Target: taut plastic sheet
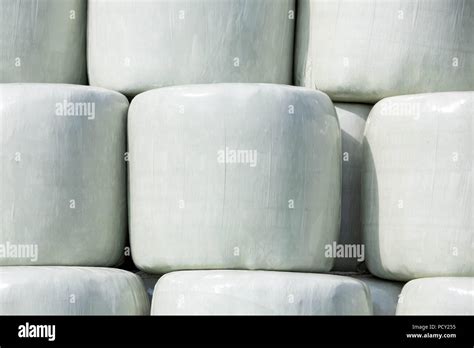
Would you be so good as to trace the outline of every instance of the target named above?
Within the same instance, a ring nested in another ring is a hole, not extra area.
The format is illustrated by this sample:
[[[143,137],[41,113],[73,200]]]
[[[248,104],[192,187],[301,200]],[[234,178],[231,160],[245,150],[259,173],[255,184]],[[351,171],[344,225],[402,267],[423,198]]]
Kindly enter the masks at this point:
[[[86,57],[86,42],[87,0],[0,0],[0,83],[25,82],[87,84]]]
[[[364,143],[364,167],[362,177],[363,233],[366,246],[367,265],[372,274],[386,279],[407,280],[424,277],[447,276],[474,276],[473,227],[473,184],[474,92],[447,92],[394,97],[385,99],[375,105],[368,118]]]
[[[367,287],[361,282],[353,278],[334,275],[260,271],[184,271],[169,273],[162,277],[156,285],[152,304],[152,315],[368,315],[372,314],[372,307]]]
[[[53,265],[112,266],[118,262],[123,253],[126,232],[127,210],[126,177],[126,117],[129,101],[117,92],[92,87],[56,84],[2,84],[0,90],[0,265]]]
[[[138,268],[151,273],[163,273],[173,270],[230,268],[309,271],[329,271],[333,262],[332,255],[326,253],[326,246],[338,240],[340,219],[341,171],[341,148],[340,131],[333,104],[325,94],[310,89],[288,86],[264,84],[215,84],[171,87],[154,90],[138,95],[132,102],[129,113],[130,183],[130,226],[132,257]]]
[[[91,84],[120,91],[128,95],[134,95],[158,87],[202,83],[235,82],[276,83],[292,84],[293,48],[295,17],[295,4],[292,0],[113,0],[89,0],[88,41],[88,70]]]
[[[298,0],[298,7],[295,64],[295,80],[297,85],[319,89],[328,94],[333,101],[374,103],[385,97],[417,93],[474,90],[474,2],[470,0],[449,1],[439,0]]]

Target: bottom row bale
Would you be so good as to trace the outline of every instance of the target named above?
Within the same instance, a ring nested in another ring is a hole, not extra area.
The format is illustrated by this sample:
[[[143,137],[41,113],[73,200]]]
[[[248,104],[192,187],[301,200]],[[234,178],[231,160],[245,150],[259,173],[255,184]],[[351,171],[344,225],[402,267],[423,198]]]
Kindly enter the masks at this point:
[[[474,315],[474,278],[464,277],[425,278],[410,281],[402,288],[402,283],[384,281],[368,275],[343,275],[266,271],[220,270],[210,271],[182,271],[169,273],[161,277],[140,272],[136,274],[118,269],[86,267],[9,266],[0,268],[0,315],[150,315],[197,315],[394,315]],[[149,298],[153,294],[151,310]]]

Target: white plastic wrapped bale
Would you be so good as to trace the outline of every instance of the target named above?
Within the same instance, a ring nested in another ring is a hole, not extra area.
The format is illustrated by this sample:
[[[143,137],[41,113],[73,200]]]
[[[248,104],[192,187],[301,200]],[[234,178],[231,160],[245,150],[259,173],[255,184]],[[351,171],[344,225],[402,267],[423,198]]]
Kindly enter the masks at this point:
[[[361,203],[361,187],[362,145],[366,121],[372,106],[365,104],[337,103],[335,107],[341,129],[342,145],[342,189],[341,212],[341,224],[339,242],[338,248],[350,251],[341,257],[336,257],[334,266],[334,270],[339,271],[357,271],[362,267],[361,263],[365,260],[365,247],[363,246],[361,232]]]
[[[401,293],[403,287],[403,283],[383,280],[367,275],[355,275],[354,278],[362,282],[367,286],[369,290],[373,308],[373,315],[395,315],[400,293]]]
[[[160,278],[155,288],[152,304],[151,315],[158,315],[368,315],[373,314],[368,289],[363,283],[353,278],[333,275],[262,271],[226,271],[185,271],[169,273]]]
[[[149,273],[165,273],[173,270],[226,268],[313,271],[329,271],[333,263],[332,255],[326,255],[325,246],[338,240],[340,219],[341,165],[340,130],[332,102],[325,94],[313,90],[290,86],[263,84],[217,84],[169,87],[150,91],[137,96],[132,102],[129,113],[130,187],[130,228],[132,256],[137,267]]]
[[[128,108],[128,100],[119,93],[91,87],[55,84],[2,84],[0,88],[0,213],[1,220],[0,241],[0,265],[55,265],[108,266],[116,264],[123,254],[126,231],[127,208],[125,151],[126,147],[126,116]]]
[[[22,82],[63,83],[83,84],[87,83],[86,59],[86,25],[87,15],[86,10],[87,0],[1,0],[0,5],[0,83]]]
[[[386,0],[381,3],[377,0],[298,0],[298,11],[295,62],[295,80],[297,85],[320,89],[325,92],[335,101],[375,103],[385,97],[417,93],[474,90],[474,2],[470,0],[449,1],[443,0]]]
[[[364,146],[364,163],[362,187],[363,195],[363,232],[366,249],[367,266],[372,274],[383,278],[401,280],[438,276],[474,276],[473,229],[473,146],[474,92],[452,92],[403,96],[384,99],[373,107],[367,122]]]
[[[397,308],[396,315],[474,315],[474,277],[441,277],[439,278],[428,278],[412,280],[406,284],[403,288]]]
[[[295,0],[160,0],[156,1],[142,0],[89,0],[88,43],[88,69],[90,84],[117,90],[130,96],[158,87],[200,83],[235,82],[276,83],[292,84],[293,49],[295,18]]]
[[[126,271],[115,269],[88,267],[75,267],[9,266],[0,268],[0,315],[148,315],[150,306],[148,298],[140,278],[132,273]]]

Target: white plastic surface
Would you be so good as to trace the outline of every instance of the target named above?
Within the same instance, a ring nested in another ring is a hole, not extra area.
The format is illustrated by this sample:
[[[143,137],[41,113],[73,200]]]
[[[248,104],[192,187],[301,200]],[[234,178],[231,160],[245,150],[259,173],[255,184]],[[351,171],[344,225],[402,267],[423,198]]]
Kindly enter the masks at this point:
[[[216,84],[173,87],[154,90],[139,95],[132,102],[129,113],[130,185],[130,227],[132,254],[135,264],[148,273],[160,273],[185,269],[211,269],[228,268],[308,271],[329,271],[334,259],[325,256],[325,245],[334,243],[338,239],[340,216],[341,165],[340,130],[332,103],[325,94],[308,89],[281,85],[239,84]]]
[[[340,271],[358,271],[365,257],[365,249],[362,249],[361,220],[361,186],[362,146],[366,120],[373,105],[346,103],[336,103],[335,107],[341,129],[342,147],[342,187],[341,210],[341,224],[340,235],[338,243],[346,248],[347,245],[351,246],[351,254],[336,258],[333,270]],[[355,255],[352,251],[356,251]]]
[[[366,245],[367,265],[372,274],[386,279],[409,280],[422,277],[447,276],[474,276],[473,230],[473,184],[474,92],[454,92],[450,93],[423,94],[388,98],[376,104],[370,114],[367,124],[364,146],[364,165],[362,186],[363,198],[363,232]]]
[[[124,96],[114,92],[92,87],[55,84],[2,84],[0,90],[0,265],[50,265],[111,266],[118,262],[123,252],[126,229],[127,206],[125,153],[126,149],[126,117],[128,102]]]
[[[292,84],[293,46],[295,19],[295,0],[91,0],[88,7],[89,18],[88,27],[88,70],[91,84],[120,91],[128,95],[134,95],[157,87],[199,83],[238,82],[275,83]]]
[[[167,274],[160,279],[155,287],[155,291],[152,304],[151,315],[370,315],[372,311],[368,289],[363,283],[352,278],[332,275],[283,272],[253,271],[181,271]]]
[[[334,101],[375,103],[385,97],[417,93],[474,90],[474,2],[470,0],[449,1],[439,0],[298,0],[297,28],[295,62],[295,80],[297,85],[320,89],[328,94]]]
[[[14,267],[0,267],[0,315],[148,315],[150,305],[144,288],[140,278],[132,273],[116,269],[85,267]]]
[[[397,307],[397,315],[474,315],[474,277],[441,277],[439,278],[429,278],[412,280],[404,286],[399,303]]]
[[[87,0],[0,0],[0,83],[22,82],[63,83],[83,84],[87,83],[86,58],[86,38]]]

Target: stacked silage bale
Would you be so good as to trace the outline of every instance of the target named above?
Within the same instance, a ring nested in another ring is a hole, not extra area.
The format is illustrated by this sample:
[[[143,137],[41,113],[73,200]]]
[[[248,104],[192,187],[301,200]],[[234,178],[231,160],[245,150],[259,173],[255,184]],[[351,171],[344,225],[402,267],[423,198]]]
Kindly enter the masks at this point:
[[[0,213],[1,217],[0,240],[0,314],[146,314],[149,310],[149,303],[141,282],[138,277],[129,272],[101,267],[117,265],[122,257],[126,232],[126,169],[123,158],[126,148],[126,116],[129,104],[125,96],[101,88],[73,85],[87,81],[85,58],[86,1],[66,0],[48,0],[28,1],[4,0],[0,2],[2,20],[0,24],[1,49],[0,80]]]
[[[474,6],[472,1],[386,1],[382,3],[372,0],[350,1],[298,0],[298,29],[296,42],[295,79],[297,84],[320,89],[337,102],[353,102],[376,103],[368,118],[365,132],[362,159],[362,228],[369,271],[378,277],[392,280],[409,281],[400,296],[398,314],[474,314],[473,192],[472,187],[473,174],[474,60],[473,42],[474,22]],[[439,292],[430,290],[435,285]],[[415,278],[440,277],[427,279]]]
[[[329,272],[334,258],[325,254],[325,246],[337,242],[340,222],[341,158],[340,131],[333,104],[325,94],[307,89],[280,85],[292,82],[293,43],[295,20],[295,2],[291,0],[224,0],[166,1],[89,1],[89,75],[91,84],[113,88],[134,97],[129,112],[130,233],[133,260],[140,269],[150,273],[164,273],[183,270],[193,271],[172,273],[161,278],[155,288],[153,314],[371,314],[372,310],[367,287],[361,282],[348,277],[270,271]],[[109,40],[118,31],[120,39]],[[198,301],[204,291],[205,299]]]
[[[473,91],[473,4],[468,1],[388,1],[258,0],[88,0],[87,52],[90,87],[52,83],[85,83],[85,0],[41,0],[28,2],[2,0],[0,156],[3,163],[0,173],[1,241],[5,251],[0,270],[0,312],[7,314],[146,314],[149,310],[145,290],[138,276],[119,270],[76,266],[117,266],[123,253],[127,227],[126,161],[129,161],[129,215],[132,256],[141,273],[149,293],[154,292],[152,314],[393,314],[402,284],[361,275],[364,258],[375,277],[408,282],[399,298],[398,314],[468,314],[473,312],[472,139]],[[305,88],[280,85],[292,83],[293,52],[295,56],[294,81]],[[134,98],[130,106],[123,95],[102,88],[106,87]],[[168,273],[153,286],[155,274]],[[6,84],[12,82],[38,82],[42,84]],[[20,248],[30,257],[18,257]],[[327,274],[333,268],[343,274]],[[439,297],[430,287],[440,288]]]

